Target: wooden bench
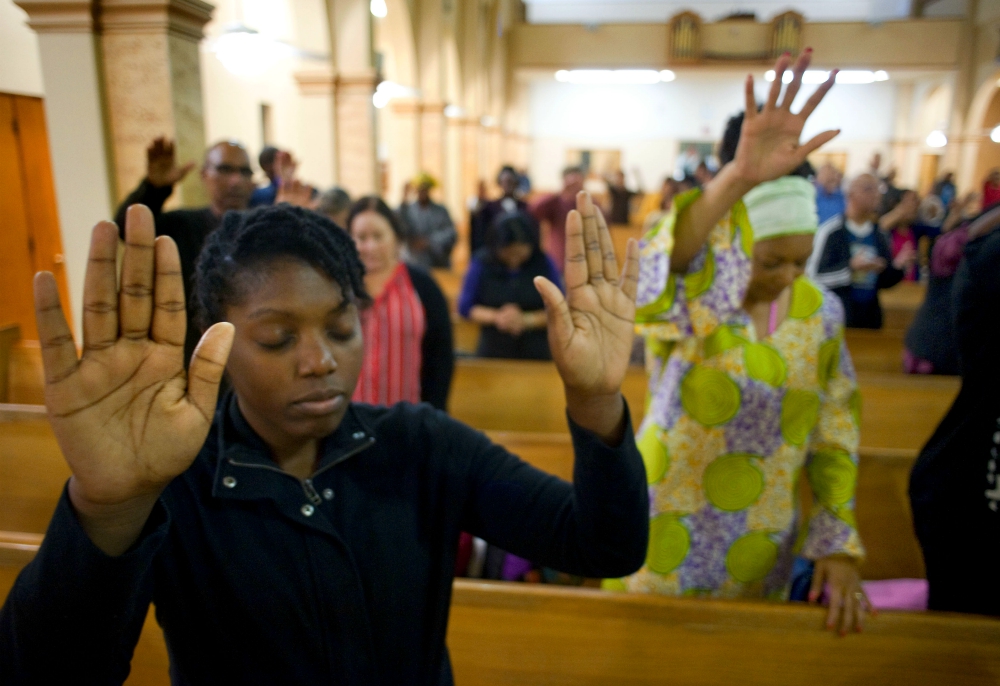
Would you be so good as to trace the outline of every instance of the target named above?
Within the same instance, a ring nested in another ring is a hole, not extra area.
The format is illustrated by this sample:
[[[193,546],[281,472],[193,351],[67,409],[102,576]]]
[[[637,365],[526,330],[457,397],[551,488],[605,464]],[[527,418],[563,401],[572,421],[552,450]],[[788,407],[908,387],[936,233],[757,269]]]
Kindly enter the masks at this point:
[[[883,311],[883,326],[884,330],[906,331],[912,322],[926,295],[926,285],[916,282],[904,281],[893,287],[879,292],[879,298]]]
[[[914,451],[865,449],[860,454],[856,500],[856,513],[859,530],[868,552],[862,571],[865,580],[900,578],[924,578],[925,571],[921,550],[913,529],[908,492],[909,475],[916,456]],[[572,480],[574,457],[569,435],[565,433],[487,432],[491,439],[538,468],[567,480]],[[806,512],[811,499],[807,479],[801,480],[803,508]]]
[[[558,433],[566,431],[565,406],[562,384],[553,363],[540,362],[474,359],[462,359],[457,362],[448,408],[456,418],[482,430]],[[898,374],[860,373],[859,378],[863,402],[862,415],[862,445],[872,448],[919,450],[931,435],[957,395],[960,381],[953,377],[923,377]],[[647,383],[645,372],[639,368],[629,368],[622,390],[631,409],[634,427],[638,427],[644,413]]]
[[[699,600],[610,593],[592,590],[455,581],[447,643],[457,685],[466,686],[505,684],[541,684],[560,686],[683,684],[687,686],[804,684],[959,685],[966,686],[996,684],[1000,676],[1000,619],[945,614],[885,612],[869,622],[864,634],[841,639],[821,630],[824,610],[800,604]]]
[[[997,683],[1000,672],[1000,619],[937,613],[884,612],[869,621],[864,635],[840,639],[821,629],[825,610],[800,604],[673,598],[521,584],[455,580],[447,640],[456,683],[462,686],[506,684],[602,685],[646,686],[663,683],[710,686],[735,684],[868,684],[920,686],[924,684],[975,686]],[[164,641],[151,608],[134,654],[127,686],[168,686],[168,659]],[[19,567],[0,565],[0,597],[5,598]]]
[[[903,369],[903,359],[905,331],[888,329],[880,330],[846,329],[846,343],[856,370],[860,372],[889,373],[901,373]]]
[[[12,363],[12,350],[15,344],[20,338],[20,327],[15,324],[9,324],[5,325],[0,325],[0,403],[5,403],[9,402],[9,380]]]

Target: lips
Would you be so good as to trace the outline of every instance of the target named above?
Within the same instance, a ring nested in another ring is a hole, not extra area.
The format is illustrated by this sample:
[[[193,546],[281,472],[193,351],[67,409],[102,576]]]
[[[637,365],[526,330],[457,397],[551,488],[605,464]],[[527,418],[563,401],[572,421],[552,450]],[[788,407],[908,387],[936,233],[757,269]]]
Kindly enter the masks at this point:
[[[303,396],[293,402],[292,406],[301,413],[311,416],[323,416],[335,413],[346,404],[346,396],[341,392],[335,389],[322,389]]]

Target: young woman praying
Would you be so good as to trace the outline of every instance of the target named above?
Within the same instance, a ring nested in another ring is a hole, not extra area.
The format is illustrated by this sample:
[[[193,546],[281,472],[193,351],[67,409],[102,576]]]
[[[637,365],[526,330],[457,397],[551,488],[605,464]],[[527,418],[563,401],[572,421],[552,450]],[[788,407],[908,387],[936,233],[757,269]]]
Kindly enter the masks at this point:
[[[151,601],[166,636],[173,684],[450,684],[452,680],[445,639],[458,533],[466,530],[513,553],[571,573],[590,576],[623,576],[640,567],[646,549],[648,504],[643,467],[621,391],[631,346],[638,264],[637,246],[630,246],[620,279],[607,227],[585,193],[567,221],[566,298],[550,280],[535,280],[548,313],[551,349],[563,381],[576,461],[573,485],[536,470],[474,431],[425,404],[378,407],[351,402],[365,352],[359,314],[369,300],[355,243],[328,220],[305,210],[280,205],[227,216],[208,240],[197,267],[196,300],[206,329],[186,374],[182,356],[186,318],[177,246],[166,236],[155,240],[152,216],[142,205],[129,208],[120,290],[116,286],[117,229],[104,221],[94,229],[86,278],[82,358],[78,358],[51,273],[38,274],[34,285],[50,422],[72,473],[38,554],[20,575],[0,613],[0,683],[122,683]],[[216,406],[218,386],[225,370],[233,388]]]
[[[731,123],[719,154],[724,167],[704,189],[677,196],[671,213],[643,240],[636,326],[646,338],[652,364],[649,410],[639,431],[639,447],[646,464],[651,503],[649,552],[644,567],[635,575],[605,582],[604,587],[676,595],[788,598],[795,553],[816,562],[809,599],[818,600],[825,584],[829,597],[828,627],[861,630],[866,604],[857,569],[864,552],[856,530],[853,505],[857,465],[859,396],[853,368],[843,337],[844,313],[837,297],[803,277],[817,223],[814,186],[796,173],[811,152],[837,134],[828,130],[800,146],[802,126],[834,82],[834,73],[806,102],[799,114],[789,111],[810,58],[807,50],[798,60],[781,105],[778,101],[789,57],[779,59],[768,101],[758,113],[750,76],[746,84],[746,114]],[[799,524],[798,483],[803,476],[809,481],[815,500],[808,522]]]

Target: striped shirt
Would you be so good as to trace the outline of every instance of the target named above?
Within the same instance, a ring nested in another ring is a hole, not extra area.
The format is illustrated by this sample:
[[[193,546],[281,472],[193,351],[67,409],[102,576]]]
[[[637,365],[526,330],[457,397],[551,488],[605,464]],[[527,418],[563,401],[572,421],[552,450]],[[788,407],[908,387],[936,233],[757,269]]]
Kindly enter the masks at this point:
[[[422,342],[426,328],[425,311],[411,280],[406,265],[400,262],[381,293],[376,297],[372,306],[362,311],[361,320],[365,350],[361,373],[353,398],[354,401],[379,405],[391,405],[401,401],[416,403],[421,402],[421,386]]]

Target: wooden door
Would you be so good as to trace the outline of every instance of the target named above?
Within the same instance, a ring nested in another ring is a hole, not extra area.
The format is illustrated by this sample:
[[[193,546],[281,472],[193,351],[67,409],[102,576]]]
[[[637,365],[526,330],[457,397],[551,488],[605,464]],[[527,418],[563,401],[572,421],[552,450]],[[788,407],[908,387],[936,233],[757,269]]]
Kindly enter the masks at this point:
[[[0,324],[19,324],[23,339],[37,340],[32,291],[33,274],[38,271],[50,271],[55,275],[64,309],[71,327],[73,319],[69,310],[68,289],[45,121],[43,102],[37,98],[0,93],[0,216]]]
[[[936,154],[921,154],[920,171],[918,185],[918,191],[921,196],[925,196],[930,193],[937,178],[940,156]]]

